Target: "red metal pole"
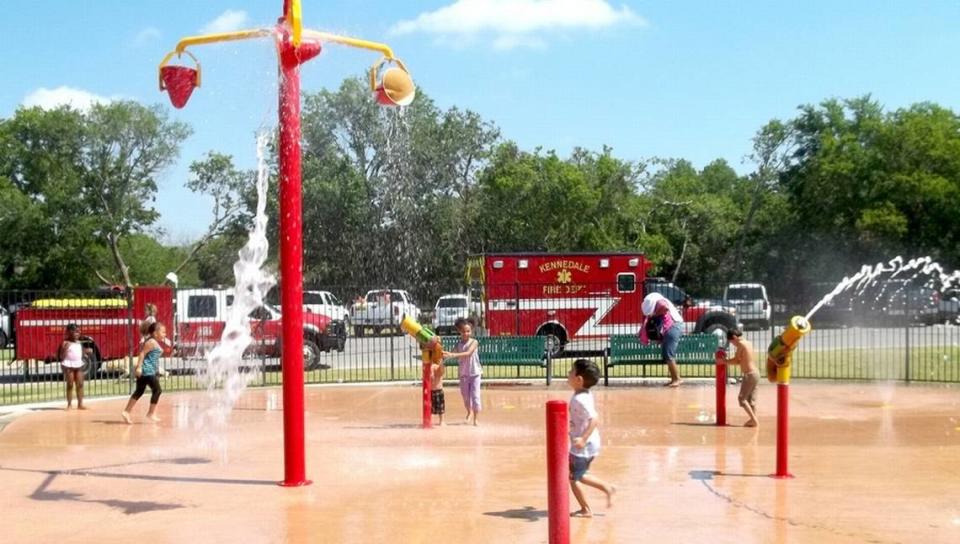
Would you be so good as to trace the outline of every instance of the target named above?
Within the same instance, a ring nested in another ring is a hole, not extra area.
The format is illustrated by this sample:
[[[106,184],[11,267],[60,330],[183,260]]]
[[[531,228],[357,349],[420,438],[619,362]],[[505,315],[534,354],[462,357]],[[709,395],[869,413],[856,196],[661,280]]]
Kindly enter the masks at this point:
[[[777,444],[776,461],[776,472],[773,477],[780,479],[795,477],[788,470],[788,453],[789,431],[788,424],[789,416],[788,412],[789,400],[789,384],[778,383],[777,388],[777,431],[776,440]]]
[[[302,271],[302,224],[300,94],[299,59],[292,52],[293,47],[285,35],[280,43],[279,136],[279,203],[280,273],[282,320],[281,356],[283,387],[284,435],[284,475],[283,486],[303,486],[312,483],[306,478],[305,463],[305,420],[303,358]]]
[[[431,389],[431,377],[430,375],[431,363],[424,360],[422,367],[422,428],[427,429],[432,428],[432,417],[431,410],[432,406]],[[429,358],[425,351],[424,359]]]
[[[548,490],[548,544],[569,544],[569,490],[568,404],[561,400],[553,400],[546,403],[546,422]]]
[[[716,368],[715,377],[716,375],[716,382],[715,386],[716,392],[716,426],[726,426],[726,396],[727,374],[727,365],[724,364],[726,357],[726,352],[722,349],[718,349],[715,354]]]

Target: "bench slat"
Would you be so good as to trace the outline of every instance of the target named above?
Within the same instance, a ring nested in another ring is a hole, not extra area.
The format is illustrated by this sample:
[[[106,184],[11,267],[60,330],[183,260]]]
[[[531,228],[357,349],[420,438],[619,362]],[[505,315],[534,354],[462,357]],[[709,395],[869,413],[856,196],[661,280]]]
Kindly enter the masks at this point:
[[[652,343],[644,346],[635,335],[615,335],[610,337],[609,359],[606,366],[614,366],[618,364],[657,362],[661,362],[661,344]],[[677,363],[704,364],[714,362],[714,353],[720,344],[719,338],[711,334],[701,333],[681,336],[677,351]]]
[[[478,348],[482,365],[505,366],[546,366],[545,350],[546,346],[544,337],[488,336],[475,337],[479,343]],[[448,336],[441,339],[445,350],[452,351],[459,340],[459,337]],[[459,363],[455,359],[445,360],[445,366],[455,366]]]

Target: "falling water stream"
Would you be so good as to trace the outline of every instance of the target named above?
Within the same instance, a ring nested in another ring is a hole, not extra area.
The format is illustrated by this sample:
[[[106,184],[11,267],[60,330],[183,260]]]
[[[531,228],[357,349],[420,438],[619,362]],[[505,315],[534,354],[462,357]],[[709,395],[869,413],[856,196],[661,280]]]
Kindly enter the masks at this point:
[[[276,283],[275,276],[262,268],[268,256],[267,223],[266,207],[268,182],[267,145],[270,139],[269,133],[261,132],[257,138],[257,204],[253,227],[247,242],[239,252],[239,257],[234,265],[235,285],[233,291],[233,304],[228,307],[225,327],[219,344],[206,354],[206,366],[199,371],[198,380],[206,391],[198,407],[192,414],[191,423],[200,436],[202,445],[223,448],[223,430],[233,407],[249,383],[257,374],[243,369],[243,354],[252,341],[248,316],[254,310],[263,305],[267,293]]]

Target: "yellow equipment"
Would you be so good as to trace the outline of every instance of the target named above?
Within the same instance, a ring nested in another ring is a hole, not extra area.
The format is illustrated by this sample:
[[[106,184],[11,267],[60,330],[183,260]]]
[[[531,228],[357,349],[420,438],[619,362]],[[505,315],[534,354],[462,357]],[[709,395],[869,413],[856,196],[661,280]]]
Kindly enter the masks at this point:
[[[772,341],[768,348],[768,354],[766,367],[768,380],[779,384],[789,384],[790,378],[792,354],[800,339],[812,330],[810,322],[802,316],[794,316],[784,331]]]

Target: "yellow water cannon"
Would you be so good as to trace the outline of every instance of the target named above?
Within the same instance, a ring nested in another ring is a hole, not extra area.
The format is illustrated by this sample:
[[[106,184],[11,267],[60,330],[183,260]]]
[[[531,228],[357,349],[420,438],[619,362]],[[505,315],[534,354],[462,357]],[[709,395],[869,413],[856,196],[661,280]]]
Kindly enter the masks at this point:
[[[792,354],[800,339],[812,330],[811,324],[804,316],[793,316],[785,330],[772,341],[768,348],[768,354],[766,367],[768,380],[779,384],[789,384],[790,378]]]
[[[441,362],[443,358],[443,346],[438,335],[409,316],[405,316],[401,321],[400,328],[410,336],[416,340],[420,346],[422,351],[422,359],[424,364]]]

